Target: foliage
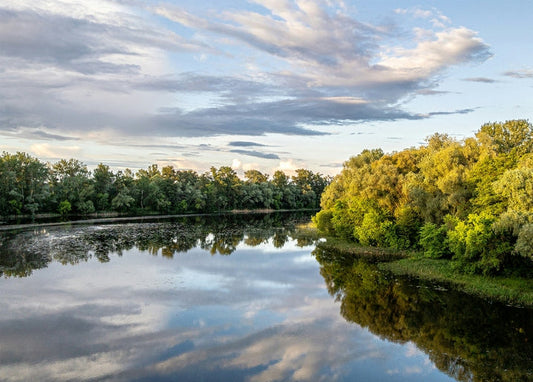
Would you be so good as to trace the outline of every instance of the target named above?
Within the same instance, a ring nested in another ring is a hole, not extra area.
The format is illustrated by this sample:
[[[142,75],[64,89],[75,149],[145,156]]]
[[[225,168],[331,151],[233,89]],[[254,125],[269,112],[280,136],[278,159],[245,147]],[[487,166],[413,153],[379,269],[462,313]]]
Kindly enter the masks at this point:
[[[448,246],[447,235],[447,230],[445,225],[439,226],[429,222],[422,226],[420,233],[420,244],[423,249],[425,257],[432,258],[448,258],[452,256]]]
[[[322,232],[362,244],[401,249],[422,249],[428,258],[452,258],[456,267],[468,273],[515,273],[532,262],[533,232],[533,126],[525,119],[500,123],[490,123],[483,125],[474,137],[459,141],[445,134],[433,134],[422,146],[388,154],[379,149],[364,151],[344,163],[344,167],[322,194],[320,211],[315,218],[316,225]]]
[[[72,209],[72,207],[69,201],[67,200],[63,200],[65,201],[60,202],[58,208],[58,212],[63,216],[69,214]]]
[[[302,168],[297,170],[291,178],[281,171],[276,171],[270,181],[268,175],[256,170],[245,171],[245,180],[240,179],[231,167],[212,168],[202,175],[190,170],[177,170],[170,166],[159,168],[156,163],[134,173],[130,170],[113,172],[108,165],[100,163],[91,173],[85,164],[76,159],[63,160],[47,165],[24,153],[10,154],[4,152],[0,159],[0,215],[4,216],[36,213],[85,214],[103,211],[112,211],[129,214],[157,213],[162,214],[219,212],[237,209],[287,209],[318,208],[321,194],[332,179]]]
[[[47,183],[48,171],[46,165],[24,153],[19,152],[12,154],[5,152],[0,157],[0,215],[28,213],[32,215],[44,209],[49,197],[49,187]]]

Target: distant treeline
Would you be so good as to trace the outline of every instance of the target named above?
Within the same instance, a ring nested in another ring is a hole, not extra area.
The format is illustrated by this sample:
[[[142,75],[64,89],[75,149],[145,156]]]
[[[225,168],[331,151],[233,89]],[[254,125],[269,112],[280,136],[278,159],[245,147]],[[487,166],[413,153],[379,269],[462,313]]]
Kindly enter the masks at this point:
[[[514,120],[501,123],[489,123],[482,126],[474,137],[459,141],[447,135],[436,134],[428,138],[425,145],[385,155],[381,149],[367,150],[345,162],[343,170],[326,189],[321,200],[322,209],[314,218],[320,230],[366,245],[421,250],[427,257],[452,259],[457,267],[467,272],[493,274],[505,272],[531,276],[533,257],[533,127],[527,120]]]
[[[170,166],[160,168],[155,164],[134,173],[130,170],[113,172],[106,164],[99,164],[93,171],[89,171],[86,165],[76,159],[62,160],[52,164],[43,162],[23,152],[12,154],[4,152],[0,159],[0,216],[25,214],[33,216],[38,213],[83,214],[111,211],[135,215],[150,213],[174,214],[179,213],[205,213],[243,209],[289,209],[318,208],[321,194],[331,178],[301,168],[291,178],[281,171],[276,171],[271,179],[268,175],[256,170],[245,171],[245,180],[240,179],[232,168],[224,166],[219,168],[213,167],[202,175],[190,170],[177,170]]]

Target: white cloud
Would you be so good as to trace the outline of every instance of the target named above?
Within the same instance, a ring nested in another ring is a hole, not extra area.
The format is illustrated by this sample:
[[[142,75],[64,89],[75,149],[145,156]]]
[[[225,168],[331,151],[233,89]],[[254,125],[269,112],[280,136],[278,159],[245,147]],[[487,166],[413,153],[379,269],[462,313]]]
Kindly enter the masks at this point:
[[[242,167],[243,171],[246,171],[259,168],[260,167],[258,163],[244,163]]]
[[[425,30],[426,40],[420,41],[414,49],[405,47],[412,41],[404,41],[404,45],[398,45],[396,38],[395,45],[386,45],[392,31],[386,28],[361,22],[347,14],[341,6],[327,8],[314,1],[256,1],[270,12],[266,14],[251,12],[225,12],[220,20],[216,21],[204,19],[175,8],[160,8],[156,11],[174,21],[195,29],[201,29],[247,43],[250,46],[285,61],[293,69],[284,73],[305,78],[308,86],[356,87],[370,87],[376,84],[410,81],[418,82],[427,81],[437,73],[453,65],[489,57],[487,45],[472,31],[463,27],[440,30],[450,20],[439,12],[417,9],[395,11],[399,14],[410,14],[417,18],[433,18],[436,30]]]
[[[47,143],[38,143],[31,145],[29,149],[31,153],[40,158],[54,159],[58,159],[75,157],[79,154],[81,150],[80,146],[62,146],[54,145]]]
[[[487,45],[472,31],[466,28],[432,28],[429,16],[445,24],[449,21],[437,11],[397,10],[397,17],[414,18],[426,25],[414,28],[415,39],[405,38],[389,25],[370,24],[357,19],[343,1],[276,0],[252,1],[263,11],[237,10],[197,13],[176,6],[162,5],[153,8],[141,2],[47,0],[36,2],[14,0],[0,6],[0,68],[0,102],[3,108],[0,118],[0,134],[11,136],[26,129],[19,139],[85,139],[88,144],[106,143],[104,137],[114,137],[110,141],[120,143],[125,135],[144,141],[174,137],[210,137],[227,135],[260,136],[271,133],[287,135],[324,135],[328,126],[348,125],[357,122],[423,118],[432,114],[413,113],[402,109],[399,101],[437,83],[441,73],[451,66],[486,59],[489,55]],[[207,67],[205,60],[224,71],[224,75],[185,70],[180,64],[183,56],[192,67]],[[278,153],[249,151],[243,155],[273,160],[278,158]],[[175,22],[162,22],[154,14]],[[36,147],[36,151],[45,153],[45,147]],[[318,125],[327,126],[319,131]]]
[[[242,163],[241,161],[237,159],[233,159],[231,167],[233,170],[237,170],[241,169],[242,165]]]
[[[389,54],[383,55],[380,63],[389,70],[389,78],[385,72],[384,80],[417,80],[421,81],[429,78],[446,67],[463,63],[486,59],[488,56],[486,49],[484,49],[482,40],[472,31],[463,27],[436,32],[433,39],[420,41],[415,48],[411,49],[400,47],[392,47]]]
[[[287,159],[289,160],[284,160],[280,161],[278,166],[272,171],[274,172],[280,170],[287,174],[287,175],[291,176],[296,174],[296,170],[300,168],[306,167],[301,164],[297,163],[295,163],[293,159]]]

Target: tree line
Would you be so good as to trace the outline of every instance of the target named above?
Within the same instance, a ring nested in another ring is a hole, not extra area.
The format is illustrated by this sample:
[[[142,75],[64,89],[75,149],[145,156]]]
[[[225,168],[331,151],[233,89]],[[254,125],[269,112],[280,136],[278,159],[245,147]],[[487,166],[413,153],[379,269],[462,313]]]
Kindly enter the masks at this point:
[[[365,245],[420,250],[426,257],[451,259],[456,267],[466,272],[487,274],[512,273],[531,276],[533,259],[533,127],[526,119],[484,124],[473,137],[459,140],[445,134],[433,134],[422,146],[386,154],[381,149],[365,150],[345,162],[342,172],[334,178],[322,195],[321,211],[313,218],[321,231]]]
[[[291,209],[318,208],[321,194],[331,178],[305,169],[298,169],[293,177],[277,170],[272,177],[257,170],[249,170],[244,173],[245,179],[241,179],[231,167],[223,166],[219,168],[211,167],[210,171],[200,174],[192,170],[178,170],[170,166],[159,167],[155,163],[134,173],[129,169],[113,172],[108,165],[100,163],[93,171],[89,171],[86,165],[77,159],[62,159],[55,163],[45,163],[23,152],[12,154],[4,152],[0,158],[0,216],[23,215],[34,216],[39,213],[82,214],[111,211],[135,215],[150,213],[170,214],[187,213],[208,213],[241,209]]]

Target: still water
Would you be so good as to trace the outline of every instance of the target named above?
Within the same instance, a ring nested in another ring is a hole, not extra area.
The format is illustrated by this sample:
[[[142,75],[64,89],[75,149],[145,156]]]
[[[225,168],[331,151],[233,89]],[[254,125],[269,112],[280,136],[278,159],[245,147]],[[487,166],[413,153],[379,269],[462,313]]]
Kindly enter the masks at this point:
[[[270,214],[146,221],[129,223],[46,227],[0,233],[0,381],[291,381],[408,381],[531,380],[533,376],[533,312],[475,299],[440,287],[391,277],[378,271],[374,265],[319,250],[314,240],[298,231],[297,223],[308,220],[308,216]]]

